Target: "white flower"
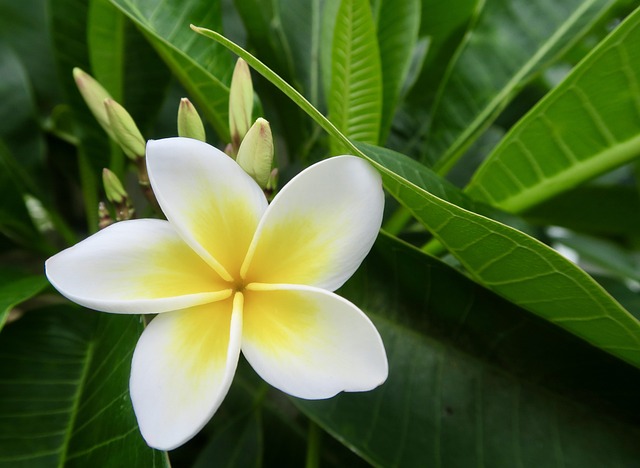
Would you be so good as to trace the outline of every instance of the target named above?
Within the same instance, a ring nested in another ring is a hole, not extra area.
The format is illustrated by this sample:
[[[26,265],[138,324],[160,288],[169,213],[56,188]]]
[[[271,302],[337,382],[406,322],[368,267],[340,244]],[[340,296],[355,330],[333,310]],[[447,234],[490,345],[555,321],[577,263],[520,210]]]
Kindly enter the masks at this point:
[[[168,221],[149,219],[118,222],[46,261],[46,274],[53,285],[67,298],[89,308],[112,313],[158,313],[141,335],[133,356],[130,384],[131,398],[143,437],[150,446],[169,451],[190,439],[210,420],[229,390],[241,349],[248,362],[265,381],[292,396],[309,399],[328,398],[341,391],[367,391],[383,383],[389,368],[381,338],[370,320],[353,304],[331,292],[338,288],[353,274],[371,248],[380,227],[384,201],[380,177],[368,163],[351,155],[331,158],[314,165],[289,181],[269,206],[261,189],[230,157],[203,142],[184,138],[171,138],[147,143],[147,165],[151,184]]]

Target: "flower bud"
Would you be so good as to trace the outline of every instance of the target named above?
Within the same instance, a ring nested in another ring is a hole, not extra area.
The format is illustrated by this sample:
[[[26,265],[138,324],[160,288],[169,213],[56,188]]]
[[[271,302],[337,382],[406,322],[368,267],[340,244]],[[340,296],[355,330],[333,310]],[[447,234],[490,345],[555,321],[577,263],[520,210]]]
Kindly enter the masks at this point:
[[[105,192],[107,198],[110,202],[119,204],[124,202],[128,197],[128,195],[118,177],[113,172],[104,167],[102,175],[103,184]]]
[[[103,171],[103,184],[107,198],[114,206],[117,221],[128,220],[132,218],[134,214],[134,210],[129,200],[129,197],[117,176],[111,171],[105,168]]]
[[[230,90],[229,103],[229,123],[231,139],[231,143],[236,154],[239,150],[240,144],[250,128],[252,121],[253,97],[253,89],[251,77],[248,66],[244,60],[239,58],[236,64],[232,78]]]
[[[263,188],[266,187],[271,175],[271,169],[274,153],[272,135],[269,124],[265,119],[258,118],[254,124],[249,130],[241,143],[236,160],[239,165]]]
[[[122,106],[112,99],[109,98],[104,101],[104,106],[106,110],[115,141],[120,145],[126,156],[135,161],[136,159],[144,156],[146,144],[144,139],[130,114]]]
[[[111,99],[110,94],[91,76],[79,68],[73,68],[73,76],[79,91],[87,105],[98,122],[111,139],[115,139],[110,125],[108,116],[104,104],[105,99]]]
[[[197,111],[188,98],[182,98],[179,105],[177,123],[179,137],[186,137],[202,141],[206,141],[206,137],[204,127],[201,119]]]

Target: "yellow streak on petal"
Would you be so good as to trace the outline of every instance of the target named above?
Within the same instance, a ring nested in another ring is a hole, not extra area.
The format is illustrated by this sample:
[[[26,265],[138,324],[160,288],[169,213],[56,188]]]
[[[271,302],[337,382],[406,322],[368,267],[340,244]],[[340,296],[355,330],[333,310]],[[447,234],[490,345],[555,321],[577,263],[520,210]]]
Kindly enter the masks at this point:
[[[198,242],[224,269],[236,281],[240,276],[239,272],[256,229],[259,218],[248,200],[237,197],[226,196],[224,191],[220,190],[217,194],[218,199],[209,203],[205,199],[195,203],[189,216],[192,221],[191,231]],[[194,194],[192,199],[197,200],[198,196]]]
[[[267,287],[263,291],[260,285],[250,285],[245,290],[245,295],[243,331],[243,340],[248,340],[265,352],[270,354],[279,360],[287,360],[290,356],[297,361],[306,360],[313,362],[312,355],[305,356],[305,352],[312,352],[322,347],[321,343],[312,343],[314,337],[324,337],[325,333],[320,327],[324,326],[318,316],[313,302],[306,300],[303,295],[290,291],[283,291],[271,290]]]
[[[135,259],[135,254],[131,254],[130,264],[140,266],[130,270],[122,269],[112,273],[119,276],[123,279],[118,284],[124,284],[128,283],[132,286],[130,291],[122,291],[132,299],[150,299],[229,290],[229,283],[222,280],[217,273],[198,256],[198,255],[180,239],[165,242],[165,245],[158,245],[152,257],[145,255]]]
[[[250,264],[244,266],[247,270],[244,277],[246,283],[314,284],[320,279],[326,276],[327,270],[336,265],[339,260],[337,253],[337,242],[333,236],[341,235],[335,229],[327,225],[328,217],[321,217],[322,224],[318,221],[318,217],[297,213],[273,225],[265,225],[260,233],[259,241],[249,260]]]
[[[171,355],[176,365],[182,369],[181,373],[184,377],[192,379],[194,387],[205,383],[203,378],[208,375],[222,375],[227,365],[227,357],[230,340],[231,322],[234,300],[230,298],[225,300],[183,310],[180,319],[175,321],[175,331],[167,355]]]

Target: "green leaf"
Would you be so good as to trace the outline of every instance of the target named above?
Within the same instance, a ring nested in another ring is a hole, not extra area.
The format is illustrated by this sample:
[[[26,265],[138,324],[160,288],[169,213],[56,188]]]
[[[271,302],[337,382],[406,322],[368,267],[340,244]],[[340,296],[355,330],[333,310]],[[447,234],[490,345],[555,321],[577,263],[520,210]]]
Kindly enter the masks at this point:
[[[1,331],[12,308],[33,297],[43,290],[49,284],[43,275],[31,275],[11,269],[3,268],[0,271],[0,329]]]
[[[222,49],[194,35],[189,28],[190,23],[204,24],[216,30],[220,30],[222,25],[221,2],[217,0],[208,2],[171,0],[164,0],[160,2],[148,0],[110,0],[121,10],[141,29],[158,53],[181,82],[218,134],[219,138],[224,142],[230,141],[228,123],[228,102],[229,90],[228,86],[233,68],[229,55]]]
[[[386,236],[380,236],[372,252],[356,275],[341,292],[365,310],[373,319],[383,338],[390,365],[389,379],[379,388],[367,393],[345,393],[324,401],[293,400],[299,408],[344,444],[376,466],[489,466],[493,467],[590,466],[633,466],[639,455],[637,421],[625,421],[624,414],[635,411],[634,394],[640,386],[640,375],[637,370],[610,357],[479,287],[448,266]]]
[[[410,182],[442,199],[450,202],[471,211],[478,212],[484,210],[490,211],[490,207],[482,207],[460,189],[427,167],[407,156],[385,148],[358,142],[354,142],[355,146],[364,153],[367,157]]]
[[[466,191],[475,198],[512,212],[521,212],[573,187],[636,158],[640,152],[640,9],[637,9],[584,59],[559,86],[552,91],[515,125],[476,173]]]
[[[400,2],[392,0],[380,0],[377,5],[377,10],[375,14],[377,35],[379,47],[382,78],[382,101],[380,133],[379,141],[385,141],[390,129],[392,120],[396,109],[400,92],[408,73],[412,54],[417,41],[420,22],[420,0],[408,0]]]
[[[415,186],[409,185],[397,176],[383,173],[386,189],[410,210],[455,257],[462,263],[476,281],[501,295],[512,302],[581,337],[592,344],[640,367],[640,322],[633,317],[589,276],[585,272],[553,250],[535,239],[519,231],[446,202]]]
[[[71,467],[103,466],[107,459],[110,466],[145,467],[168,467],[167,455],[149,448],[141,438],[129,398],[128,384],[131,356],[142,326],[138,317],[101,314],[68,306],[59,306],[30,312],[17,322],[5,328],[0,341],[0,355],[3,361],[0,372],[0,467],[62,466]]]
[[[380,58],[373,19],[368,0],[342,0],[337,17],[332,44],[331,88],[328,100],[329,116],[339,130],[348,137],[368,143],[377,143],[379,139],[382,107],[382,87]],[[338,141],[332,141],[331,150],[332,154],[339,154],[343,147]]]
[[[458,52],[457,59],[448,72],[439,90],[431,122],[427,152],[422,159],[439,171],[446,171],[452,166],[475,139],[511,100],[520,88],[548,63],[577,41],[586,30],[611,6],[613,0],[568,0],[561,2],[518,0],[498,0],[486,3],[477,22]]]
[[[219,42],[242,57],[253,67],[291,98],[333,137],[341,141],[350,151],[371,161],[381,172],[385,188],[435,235],[437,239],[462,263],[476,281],[518,305],[569,331],[612,354],[640,367],[640,322],[633,317],[585,272],[553,250],[535,239],[515,229],[466,210],[437,197],[408,181],[361,151],[306,100],[272,71],[249,53],[222,36],[212,31],[194,27],[196,31]]]

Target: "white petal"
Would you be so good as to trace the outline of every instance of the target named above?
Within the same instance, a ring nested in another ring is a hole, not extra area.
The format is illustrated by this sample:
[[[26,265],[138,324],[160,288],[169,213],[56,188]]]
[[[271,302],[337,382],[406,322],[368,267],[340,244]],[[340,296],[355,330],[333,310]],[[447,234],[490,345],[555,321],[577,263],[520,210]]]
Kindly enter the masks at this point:
[[[229,284],[225,282],[196,254],[183,241],[167,221],[146,219],[118,222],[48,259],[45,265],[46,275],[54,287],[69,299],[86,307],[108,312],[127,313],[159,313],[223,299],[230,295]]]
[[[379,386],[387,379],[388,365],[383,343],[375,327],[362,311],[348,301],[328,291],[311,287],[287,285],[254,285],[247,286],[245,293],[245,306],[242,351],[248,361],[262,378],[275,387],[293,396],[309,399],[328,398],[341,391],[367,391]]]
[[[261,221],[241,272],[246,282],[293,284],[306,284],[333,290],[341,286],[356,270],[371,248],[380,228],[384,204],[384,195],[379,174],[364,160],[349,155],[325,160],[310,167],[291,180],[274,199]]]
[[[267,206],[267,201],[260,187],[228,156],[206,143],[187,138],[170,138],[149,142],[147,146],[147,164],[150,180],[156,196],[167,218],[190,246],[226,280],[238,279],[238,274],[257,225]]]
[[[181,445],[191,438],[208,422],[220,405],[229,390],[236,368],[239,356],[242,328],[242,294],[237,294],[235,298],[189,309],[159,315],[154,318],[144,331],[136,347],[133,357],[130,384],[131,399],[142,435],[151,447],[162,450],[171,450]]]

